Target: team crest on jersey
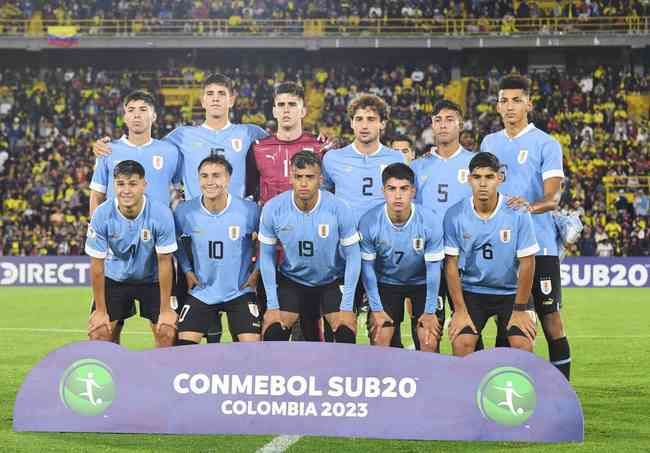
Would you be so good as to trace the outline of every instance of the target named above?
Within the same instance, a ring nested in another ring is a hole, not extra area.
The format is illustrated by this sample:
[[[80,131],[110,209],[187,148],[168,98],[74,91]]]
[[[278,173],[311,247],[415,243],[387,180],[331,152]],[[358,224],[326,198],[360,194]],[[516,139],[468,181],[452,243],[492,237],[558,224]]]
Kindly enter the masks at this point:
[[[256,318],[260,317],[259,316],[259,309],[257,305],[257,304],[250,303],[248,304],[249,312]]]
[[[462,184],[467,183],[468,179],[468,175],[469,173],[468,169],[464,169],[464,168],[458,170],[458,182]]]
[[[412,242],[413,246],[413,249],[417,252],[419,252],[423,250],[424,246],[424,239],[419,237],[417,238],[413,238]]]
[[[228,229],[228,235],[230,239],[234,241],[240,238],[240,227],[238,226],[229,226]]]
[[[150,241],[152,236],[150,230],[146,228],[143,228],[141,231],[141,240],[145,242]]]
[[[527,159],[528,155],[528,150],[524,149],[523,149],[521,150],[520,150],[518,155],[517,158],[518,163],[521,164],[525,163]]]
[[[152,162],[153,168],[157,170],[161,170],[163,168],[164,162],[163,156],[159,155],[154,155],[152,158]]]
[[[319,224],[318,229],[318,233],[321,238],[327,238],[329,235],[330,229],[330,225],[328,224]]]
[[[231,141],[232,148],[237,152],[239,152],[242,150],[243,144],[242,140],[239,138],[233,138]]]
[[[540,289],[542,293],[542,294],[547,295],[551,294],[552,290],[552,283],[551,279],[542,279],[544,280],[540,280]]]
[[[91,226],[89,224],[87,231],[87,237],[91,238],[92,239],[96,238],[96,233],[95,229]]]
[[[511,239],[511,230],[509,229],[502,229],[504,230],[500,230],[500,238],[501,242],[505,243],[509,243]]]

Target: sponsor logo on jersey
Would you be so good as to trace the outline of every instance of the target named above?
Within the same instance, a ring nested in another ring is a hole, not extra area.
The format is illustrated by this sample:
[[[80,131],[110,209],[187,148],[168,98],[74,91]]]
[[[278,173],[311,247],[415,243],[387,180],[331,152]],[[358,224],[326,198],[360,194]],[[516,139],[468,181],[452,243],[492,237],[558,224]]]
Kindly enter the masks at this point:
[[[143,228],[141,231],[141,240],[145,242],[150,241],[152,236],[150,230],[146,228]]]
[[[233,138],[231,141],[232,148],[237,152],[239,152],[242,150],[243,144],[242,139],[238,138]]]
[[[329,236],[330,228],[329,224],[319,224],[318,231],[319,236],[322,238],[326,238]]]
[[[412,242],[413,244],[413,249],[418,252],[423,250],[424,246],[424,239],[419,237],[417,238],[413,238]]]
[[[500,236],[501,242],[505,243],[509,243],[511,239],[511,230],[509,229],[502,229],[504,230],[500,230]]]
[[[161,170],[163,168],[164,162],[163,156],[159,155],[154,155],[152,158],[152,162],[153,168],[157,170]]]
[[[518,155],[517,158],[518,163],[521,164],[525,163],[527,159],[528,155],[528,150],[523,149],[521,150],[520,150]]]
[[[547,298],[546,298],[542,301],[542,305],[544,305],[546,306],[554,304],[554,299],[551,297]]]
[[[458,182],[462,184],[467,183],[468,180],[469,170],[464,168],[458,170]]]
[[[238,226],[229,226],[228,229],[228,235],[230,239],[234,241],[235,240],[239,239],[240,235],[240,227]]]
[[[540,280],[540,289],[542,293],[542,294],[547,295],[551,294],[552,290],[552,283],[551,279],[544,279]]]
[[[260,317],[259,316],[259,309],[257,305],[258,304],[250,303],[248,304],[249,312],[256,318]]]
[[[95,229],[91,226],[89,224],[87,231],[87,237],[91,238],[92,239],[96,238],[96,233]]]

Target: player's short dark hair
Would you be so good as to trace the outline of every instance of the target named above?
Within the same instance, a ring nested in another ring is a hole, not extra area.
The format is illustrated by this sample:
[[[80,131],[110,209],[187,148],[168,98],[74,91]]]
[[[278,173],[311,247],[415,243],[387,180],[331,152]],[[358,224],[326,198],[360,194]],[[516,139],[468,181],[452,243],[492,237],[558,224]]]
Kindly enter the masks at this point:
[[[316,166],[320,169],[322,169],[322,164],[320,158],[313,152],[311,150],[303,149],[295,154],[290,161],[292,167],[299,169],[303,169],[309,166]]]
[[[452,101],[445,99],[443,99],[438,101],[434,104],[431,116],[435,116],[439,114],[441,110],[446,109],[454,111],[458,114],[461,119],[464,117],[462,109],[459,105]]]
[[[151,107],[156,112],[156,100],[154,96],[150,93],[146,91],[142,90],[137,90],[130,93],[124,98],[123,102],[123,106],[126,107],[130,102],[139,100],[143,101]]]
[[[501,78],[499,85],[499,91],[509,89],[518,89],[523,90],[528,97],[530,94],[530,87],[531,85],[529,79],[521,75],[517,74],[510,74]]]
[[[135,175],[139,176],[141,178],[145,179],[145,170],[143,166],[138,162],[134,160],[123,160],[116,165],[113,172],[113,177],[116,178],[119,176],[124,176],[129,177]]]
[[[233,94],[234,86],[233,80],[225,75],[219,73],[215,73],[210,75],[202,82],[202,88],[203,92],[209,85],[218,85],[225,86],[228,90],[230,94]]]
[[[390,143],[392,144],[393,142],[400,141],[406,142],[408,143],[410,148],[413,149],[414,145],[413,141],[409,136],[405,135],[396,135],[391,138]]]
[[[381,121],[387,120],[390,113],[390,108],[386,102],[381,97],[367,93],[362,93],[351,101],[348,106],[347,113],[350,120],[352,120],[357,110],[362,109],[370,109],[375,111],[379,116]]]
[[[472,158],[469,164],[469,172],[472,173],[475,169],[480,168],[488,168],[498,173],[501,167],[501,165],[497,157],[493,154],[489,152],[479,152]]]
[[[397,163],[389,164],[382,172],[382,183],[384,186],[390,178],[394,178],[400,180],[408,180],[411,185],[415,186],[415,175],[412,169],[407,165],[403,163]]]
[[[198,167],[199,173],[201,169],[204,165],[211,164],[215,164],[223,166],[230,176],[231,174],[232,176],[233,168],[229,161],[225,157],[223,154],[216,152],[210,152],[212,153],[201,161]]]
[[[304,101],[305,94],[304,89],[299,83],[288,81],[290,82],[284,82],[277,85],[274,90],[273,96],[274,100],[278,95],[283,94],[289,94],[297,97]]]

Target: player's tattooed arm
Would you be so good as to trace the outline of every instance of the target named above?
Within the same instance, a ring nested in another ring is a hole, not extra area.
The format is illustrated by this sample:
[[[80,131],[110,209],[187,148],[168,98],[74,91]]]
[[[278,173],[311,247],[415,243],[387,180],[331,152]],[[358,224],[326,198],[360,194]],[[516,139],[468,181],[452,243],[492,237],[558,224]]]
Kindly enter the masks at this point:
[[[458,256],[447,255],[445,266],[444,266],[449,293],[453,303],[454,311],[449,327],[449,340],[453,343],[464,327],[469,326],[473,332],[478,333],[469,315],[463,296],[460,275],[458,268]]]
[[[92,150],[93,154],[97,157],[106,156],[110,155],[112,151],[111,152],[110,144],[111,138],[107,136],[97,140],[93,143]]]

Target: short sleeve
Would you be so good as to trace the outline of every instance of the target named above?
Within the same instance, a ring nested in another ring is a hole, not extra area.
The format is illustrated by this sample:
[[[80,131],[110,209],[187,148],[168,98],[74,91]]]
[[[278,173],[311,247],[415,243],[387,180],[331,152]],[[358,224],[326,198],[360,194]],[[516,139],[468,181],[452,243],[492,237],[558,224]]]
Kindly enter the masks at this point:
[[[440,216],[435,216],[432,221],[436,223],[429,222],[429,237],[427,237],[425,247],[425,261],[430,262],[434,262],[443,260],[445,255],[444,244],[444,238],[442,221],[438,220]]]
[[[523,212],[519,219],[516,249],[517,247],[517,257],[520,258],[528,256],[535,255],[540,249],[535,236],[533,223],[531,214],[527,212]]]
[[[106,258],[108,252],[107,227],[107,223],[104,215],[102,215],[103,210],[97,209],[91,220],[87,230],[86,241],[84,249],[85,253],[90,256],[95,258],[102,259]]]
[[[248,134],[250,138],[252,143],[254,143],[259,140],[260,140],[269,136],[269,134],[263,129],[260,126],[252,124],[249,124],[245,126],[247,126]]]
[[[338,200],[338,208],[337,208],[339,231],[340,244],[345,247],[353,245],[359,242],[361,239],[357,230],[356,218],[351,209],[343,202]]]
[[[171,211],[167,208],[159,210],[157,217],[157,225],[155,237],[156,242],[155,246],[157,254],[169,254],[175,252],[177,249],[176,235],[173,215]]]
[[[275,245],[277,242],[277,237],[274,230],[273,225],[273,203],[268,203],[263,207],[260,219],[260,226],[258,234],[258,238],[261,243],[268,245]]]
[[[542,169],[541,167],[542,175],[542,179],[545,180],[554,177],[564,177],[563,166],[563,156],[560,143],[555,140],[551,140],[542,147]]]
[[[374,242],[374,238],[371,232],[372,222],[370,217],[364,216],[361,221],[359,225],[359,233],[361,237],[360,247],[361,251],[361,258],[366,261],[372,261],[376,259],[376,247]]]
[[[90,189],[97,192],[105,194],[107,192],[109,175],[106,161],[106,157],[96,157],[95,167],[91,181],[90,185]]]
[[[443,228],[444,232],[444,251],[446,255],[457,256],[460,254],[460,245],[458,237],[457,238],[456,223],[454,217],[454,213],[457,209],[449,209],[446,214],[444,218]]]

